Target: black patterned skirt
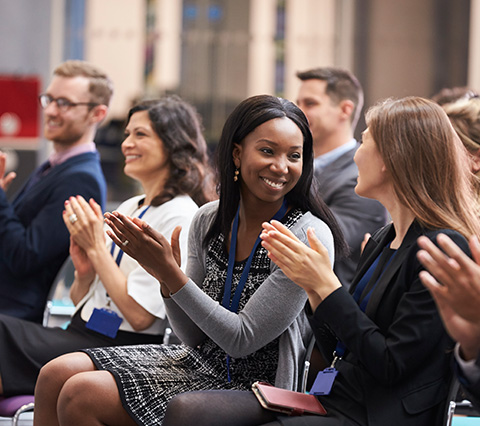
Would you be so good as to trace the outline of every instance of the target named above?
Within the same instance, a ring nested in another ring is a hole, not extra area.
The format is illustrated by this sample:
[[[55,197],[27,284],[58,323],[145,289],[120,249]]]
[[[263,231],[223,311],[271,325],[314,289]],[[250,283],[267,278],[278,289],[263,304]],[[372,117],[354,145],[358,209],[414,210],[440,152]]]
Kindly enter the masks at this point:
[[[228,381],[225,353],[209,339],[199,350],[185,345],[146,345],[98,348],[84,350],[91,358],[98,369],[109,371],[115,378],[123,406],[138,425],[161,425],[168,402],[176,395],[190,391],[228,389],[249,390],[253,381],[258,380],[273,382],[277,365],[272,357],[269,368],[265,369],[265,363],[261,362],[258,366],[248,361],[248,357],[231,360],[230,366],[231,382]],[[278,355],[278,338],[266,347],[268,355]],[[246,368],[246,363],[251,364],[251,369]]]

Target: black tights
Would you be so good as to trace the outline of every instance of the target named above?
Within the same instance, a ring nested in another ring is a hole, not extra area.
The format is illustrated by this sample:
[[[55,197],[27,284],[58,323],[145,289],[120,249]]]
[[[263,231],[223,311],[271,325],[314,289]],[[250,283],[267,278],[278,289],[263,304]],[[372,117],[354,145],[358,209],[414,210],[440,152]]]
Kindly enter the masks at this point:
[[[307,415],[291,417],[263,409],[252,392],[244,391],[211,390],[207,391],[188,392],[177,396],[169,402],[162,426],[289,426],[356,426],[367,425],[366,421],[362,423],[350,419],[343,414],[332,408],[326,408],[330,413],[326,416]]]
[[[238,391],[221,391],[209,390],[211,391],[188,392],[177,396],[169,402],[162,425],[167,426],[257,426],[261,425],[270,426],[278,426],[281,424],[276,421],[276,414],[262,408],[252,392]]]

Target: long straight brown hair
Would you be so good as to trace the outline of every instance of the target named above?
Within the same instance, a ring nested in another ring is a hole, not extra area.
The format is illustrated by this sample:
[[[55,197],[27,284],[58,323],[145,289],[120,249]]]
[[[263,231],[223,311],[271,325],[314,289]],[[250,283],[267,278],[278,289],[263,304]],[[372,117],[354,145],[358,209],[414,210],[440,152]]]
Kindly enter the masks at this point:
[[[377,104],[370,108],[366,115],[366,123],[382,157],[386,167],[391,175],[395,193],[399,200],[413,212],[418,222],[427,228],[436,229],[446,228],[455,230],[468,238],[473,235],[480,235],[480,226],[477,198],[474,188],[474,176],[470,171],[467,152],[452,126],[446,114],[441,107],[432,101],[418,97],[407,97],[400,99],[388,99]]]

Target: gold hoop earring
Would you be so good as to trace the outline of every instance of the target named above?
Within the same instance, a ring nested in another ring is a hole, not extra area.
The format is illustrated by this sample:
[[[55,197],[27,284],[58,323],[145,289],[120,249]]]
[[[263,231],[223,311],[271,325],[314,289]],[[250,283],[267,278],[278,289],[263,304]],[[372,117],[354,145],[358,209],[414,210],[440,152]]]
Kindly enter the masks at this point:
[[[237,182],[238,180],[239,173],[240,173],[238,168],[236,168],[234,172],[234,176],[233,178],[234,182]]]

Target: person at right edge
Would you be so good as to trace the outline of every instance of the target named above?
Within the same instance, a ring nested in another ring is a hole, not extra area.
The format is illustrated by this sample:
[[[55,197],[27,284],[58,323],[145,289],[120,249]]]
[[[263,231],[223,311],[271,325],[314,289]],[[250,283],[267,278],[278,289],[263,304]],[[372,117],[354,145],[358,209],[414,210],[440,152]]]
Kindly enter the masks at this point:
[[[344,286],[348,288],[352,281],[361,252],[361,244],[365,234],[369,234],[386,224],[387,216],[385,208],[375,200],[365,198],[356,194],[355,189],[357,182],[358,170],[353,158],[360,145],[354,138],[354,133],[363,105],[363,90],[357,78],[350,72],[341,68],[323,67],[296,73],[301,82],[298,94],[297,104],[307,117],[313,137],[314,159],[314,175],[316,179],[318,193],[333,213],[338,222],[350,249],[350,256],[335,261],[334,271]]]

